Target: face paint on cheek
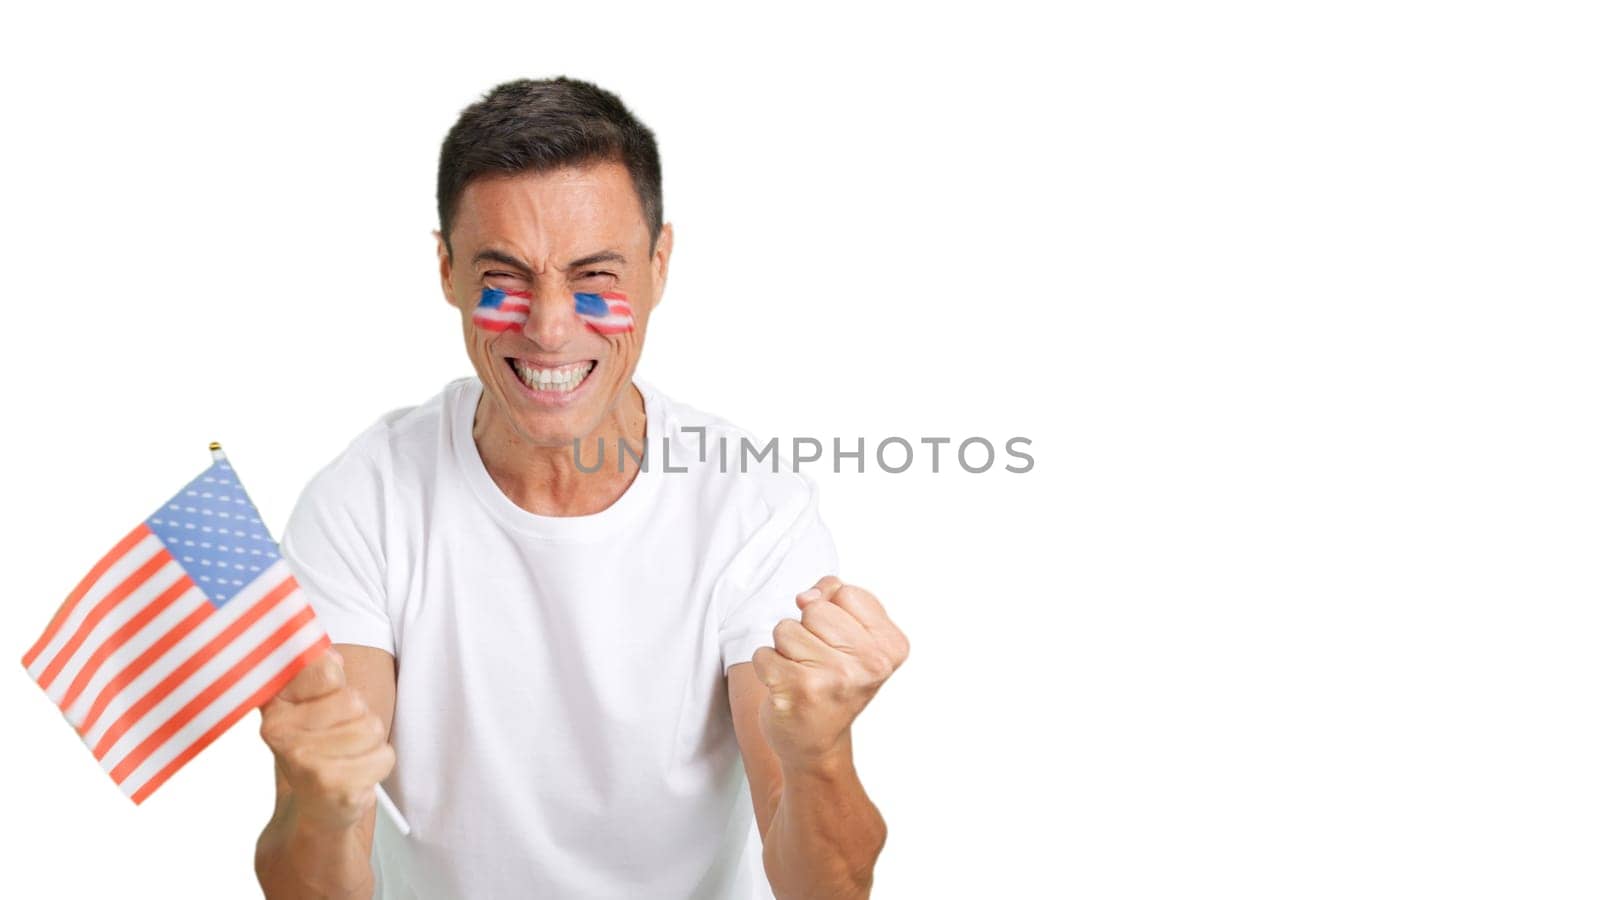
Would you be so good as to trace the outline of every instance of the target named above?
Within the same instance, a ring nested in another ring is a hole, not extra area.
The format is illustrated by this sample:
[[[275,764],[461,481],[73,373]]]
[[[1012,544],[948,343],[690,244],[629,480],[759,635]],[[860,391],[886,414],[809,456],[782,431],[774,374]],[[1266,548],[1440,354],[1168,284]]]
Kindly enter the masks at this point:
[[[505,291],[486,286],[482,290],[478,304],[472,315],[472,321],[475,326],[486,331],[499,332],[521,328],[528,319],[532,294],[522,291]]]
[[[630,303],[624,293],[615,291],[599,293],[575,293],[576,312],[591,330],[603,335],[619,334],[633,330],[634,320]]]

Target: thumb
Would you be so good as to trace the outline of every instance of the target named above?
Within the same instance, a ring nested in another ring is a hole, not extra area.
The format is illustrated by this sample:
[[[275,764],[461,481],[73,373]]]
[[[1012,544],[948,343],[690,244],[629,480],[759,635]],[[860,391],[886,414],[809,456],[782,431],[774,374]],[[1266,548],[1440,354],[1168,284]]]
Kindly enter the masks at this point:
[[[346,683],[342,657],[330,647],[328,651],[303,667],[278,694],[277,699],[290,703],[301,703],[333,693],[343,688]]]

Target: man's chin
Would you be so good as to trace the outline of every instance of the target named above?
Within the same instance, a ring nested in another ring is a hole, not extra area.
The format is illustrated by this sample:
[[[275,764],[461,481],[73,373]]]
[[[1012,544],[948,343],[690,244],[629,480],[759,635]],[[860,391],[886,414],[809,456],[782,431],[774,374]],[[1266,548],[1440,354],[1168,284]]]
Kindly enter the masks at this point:
[[[520,440],[531,447],[550,448],[558,447],[571,448],[574,441],[581,439],[593,431],[595,424],[578,409],[569,409],[558,412],[532,411],[525,409],[510,410],[510,420]]]

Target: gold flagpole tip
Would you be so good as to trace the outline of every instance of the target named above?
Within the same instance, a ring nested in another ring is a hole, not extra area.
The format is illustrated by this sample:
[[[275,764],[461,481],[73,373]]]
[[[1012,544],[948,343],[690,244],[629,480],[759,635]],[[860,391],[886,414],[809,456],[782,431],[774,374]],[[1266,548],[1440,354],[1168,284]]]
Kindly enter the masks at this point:
[[[213,451],[217,451],[221,449],[220,443],[214,441],[209,444],[209,450]]]

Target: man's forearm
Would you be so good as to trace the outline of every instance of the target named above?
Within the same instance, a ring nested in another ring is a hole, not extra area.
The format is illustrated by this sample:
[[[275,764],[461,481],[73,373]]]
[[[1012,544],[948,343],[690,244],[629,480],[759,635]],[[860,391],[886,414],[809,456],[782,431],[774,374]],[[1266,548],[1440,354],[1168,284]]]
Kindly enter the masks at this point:
[[[885,821],[866,794],[855,771],[847,742],[840,754],[809,765],[784,765],[782,794],[764,839],[764,864],[775,895],[781,900],[804,898],[866,898],[871,889],[874,865],[887,837]]]
[[[255,861],[257,877],[267,900],[370,900],[374,888],[369,851],[373,822],[370,813],[364,823],[341,829],[321,829],[298,820],[292,798],[284,798],[258,840]]]

